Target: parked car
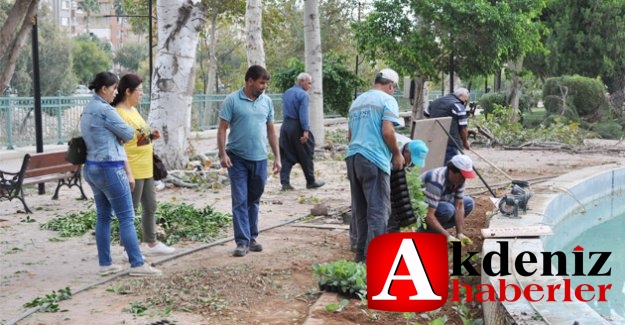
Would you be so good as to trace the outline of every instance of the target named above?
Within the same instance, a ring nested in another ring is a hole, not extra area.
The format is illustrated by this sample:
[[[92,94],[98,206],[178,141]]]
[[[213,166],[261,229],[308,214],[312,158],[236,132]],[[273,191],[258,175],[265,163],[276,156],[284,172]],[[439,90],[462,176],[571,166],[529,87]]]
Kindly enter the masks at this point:
[[[93,93],[88,88],[86,85],[78,85],[75,90],[74,93],[74,95],[87,95]]]

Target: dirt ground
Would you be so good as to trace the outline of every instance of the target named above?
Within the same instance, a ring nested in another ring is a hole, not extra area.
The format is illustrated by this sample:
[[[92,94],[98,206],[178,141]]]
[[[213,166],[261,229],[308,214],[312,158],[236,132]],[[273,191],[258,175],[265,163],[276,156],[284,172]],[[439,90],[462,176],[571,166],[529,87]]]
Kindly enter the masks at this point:
[[[205,324],[392,324],[407,323],[402,314],[368,310],[360,300],[354,299],[340,312],[327,312],[324,307],[344,299],[333,294],[320,292],[312,273],[312,264],[354,258],[349,246],[347,227],[342,221],[340,213],[349,208],[349,184],[346,178],[344,161],[325,155],[317,155],[316,170],[319,179],[327,182],[326,186],[307,191],[301,170],[296,167],[292,176],[295,191],[281,192],[278,177],[270,177],[262,200],[260,224],[262,231],[258,239],[265,249],[259,253],[251,252],[243,258],[231,257],[234,244],[231,237],[209,245],[189,242],[177,245],[177,254],[172,257],[147,259],[163,271],[163,276],[151,278],[132,278],[125,275],[99,277],[94,235],[59,240],[54,231],[42,230],[38,227],[56,216],[87,209],[91,203],[77,200],[78,189],[62,189],[58,202],[50,200],[52,186],[48,185],[48,195],[37,195],[32,188],[27,193],[27,201],[35,213],[28,215],[17,212],[23,209],[19,201],[0,201],[0,324]],[[548,150],[506,150],[474,147],[478,153],[514,179],[537,180],[588,166],[625,163],[625,144],[612,141],[593,141],[582,153]],[[213,204],[219,211],[230,212],[229,188],[200,190],[174,187],[157,192],[160,201],[190,203],[197,207]],[[480,180],[470,180],[468,192],[477,199],[477,209],[467,221],[468,235],[476,241],[468,250],[481,251],[480,229],[488,226],[488,212],[493,211],[488,194]],[[70,286],[73,298],[60,303],[61,312],[53,313],[32,312],[22,304]],[[506,176],[469,151],[481,175],[493,187],[509,183]],[[214,139],[197,139],[192,141],[197,152],[211,152],[215,146]],[[437,316],[447,315],[449,324],[463,324],[457,313],[448,303]],[[305,218],[316,203],[328,207],[329,215],[312,219]],[[114,260],[120,261],[122,247],[113,246]],[[469,306],[474,318],[479,318],[480,305]],[[422,318],[412,318],[412,323],[428,323]]]

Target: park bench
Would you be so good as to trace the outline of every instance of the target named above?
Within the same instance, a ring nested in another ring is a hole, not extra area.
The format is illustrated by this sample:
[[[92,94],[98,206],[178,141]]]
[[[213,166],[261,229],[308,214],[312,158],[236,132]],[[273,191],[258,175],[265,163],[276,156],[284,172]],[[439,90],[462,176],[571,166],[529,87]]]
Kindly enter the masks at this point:
[[[51,181],[57,181],[57,185],[52,199],[57,200],[60,187],[64,185],[70,188],[76,186],[80,189],[81,195],[81,199],[87,199],[82,187],[81,176],[81,165],[73,165],[65,160],[65,151],[56,152],[27,154],[25,155],[19,172],[8,172],[0,170],[0,199],[5,198],[9,200],[17,199],[21,201],[25,209],[26,213],[32,213],[25,202],[23,186],[43,183]]]

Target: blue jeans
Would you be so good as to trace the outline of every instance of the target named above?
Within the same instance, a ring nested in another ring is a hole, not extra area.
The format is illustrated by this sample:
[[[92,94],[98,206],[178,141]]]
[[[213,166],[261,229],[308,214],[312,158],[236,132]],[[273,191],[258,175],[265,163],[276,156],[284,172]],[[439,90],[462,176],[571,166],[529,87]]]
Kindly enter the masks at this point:
[[[119,227],[121,240],[128,255],[131,267],[136,267],[144,264],[137,237],[137,233],[134,224],[134,212],[132,198],[128,179],[123,166],[118,167],[93,165],[86,164],[84,167],[84,177],[92,189],[95,200],[97,216],[97,220],[95,229],[99,263],[100,266],[107,266],[112,264],[110,247],[111,239],[111,229],[112,213],[114,212],[119,222]]]
[[[267,178],[267,160],[255,161],[246,160],[229,152],[228,153],[233,166],[228,169],[231,184],[232,210],[233,217],[234,237],[237,245],[249,245],[249,242],[256,239],[258,235],[258,224],[260,199],[264,191]]]
[[[444,229],[448,229],[456,226],[455,219],[455,206],[453,202],[443,201],[445,202],[439,202],[436,210],[435,215],[438,221]],[[464,196],[464,216],[465,218],[471,213],[474,208],[474,200],[468,196]],[[430,228],[424,229],[422,228],[418,231],[429,232]]]

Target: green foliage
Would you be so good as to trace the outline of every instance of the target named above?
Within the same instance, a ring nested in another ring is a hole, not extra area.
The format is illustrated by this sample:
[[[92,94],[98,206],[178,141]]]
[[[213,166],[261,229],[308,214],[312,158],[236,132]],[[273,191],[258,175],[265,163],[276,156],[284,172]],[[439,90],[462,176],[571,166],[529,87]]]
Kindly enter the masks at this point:
[[[575,75],[577,76],[566,76],[551,78],[547,79],[544,83],[543,90],[543,98],[544,106],[548,113],[563,116],[573,120],[583,120],[593,122],[600,120],[602,116],[606,116],[609,108],[603,84],[599,80]]]
[[[359,263],[342,259],[331,263],[317,263],[312,265],[313,275],[317,278],[320,288],[325,289],[338,291],[338,292],[349,295],[357,295],[362,297],[366,296],[366,265],[363,263]]]
[[[415,224],[408,226],[415,230],[419,228],[423,225],[425,225],[425,217],[427,214],[427,210],[428,206],[425,202],[425,195],[423,192],[423,185],[421,180],[419,168],[416,166],[411,169],[408,169],[406,173],[406,178],[408,185],[408,191],[409,189],[411,203],[416,220]]]
[[[29,302],[22,305],[27,308],[35,307],[39,307],[39,312],[60,312],[58,302],[65,300],[71,299],[72,295],[70,288],[66,286],[66,288],[58,290],[58,294],[55,290],[50,294],[46,295],[42,297],[38,297],[33,300]]]
[[[127,71],[138,72],[140,64],[143,60],[147,60],[149,53],[147,45],[139,43],[127,43],[122,46],[115,54],[114,63],[121,65]],[[144,80],[149,80],[147,79],[144,76]]]
[[[53,20],[48,9],[44,5],[38,13],[39,66],[40,74],[40,90],[42,96],[56,96],[59,91],[63,94],[70,94],[74,91],[76,84],[76,80],[72,72],[71,40],[68,35],[61,32],[59,28]],[[23,46],[16,65],[14,74],[11,80],[11,85],[17,92],[20,96],[33,96],[33,85],[32,38],[27,37]]]
[[[225,228],[231,225],[232,219],[229,215],[215,210],[213,206],[207,206],[201,209],[196,209],[191,205],[184,203],[180,204],[160,203],[156,212],[157,223],[160,224],[165,232],[164,242],[169,245],[174,244],[181,240],[188,240],[204,242],[209,242],[222,235]]]
[[[504,106],[508,105],[507,101],[507,97],[506,93],[502,92],[493,92],[484,94],[479,98],[478,102],[479,106],[483,109],[483,114],[487,115],[491,114],[494,110],[494,105]],[[526,112],[528,111],[533,107],[529,106],[535,103],[535,101],[525,95],[521,95],[519,99],[519,110],[522,112]]]
[[[590,130],[596,133],[600,137],[606,139],[619,139],[625,136],[624,127],[616,121],[603,121],[590,126]]]
[[[110,55],[100,47],[98,43],[90,41],[86,41],[78,39],[74,41],[72,48],[73,64],[73,70],[77,77],[78,81],[82,84],[89,84],[96,74],[103,71],[108,71],[112,65],[112,60]]]
[[[346,117],[353,97],[354,89],[357,86],[364,86],[365,82],[357,77],[346,64],[347,58],[343,56],[330,52],[323,55],[323,76],[324,112],[326,114],[336,113]],[[277,69],[273,74],[272,81],[272,85],[278,88],[278,91],[283,92],[294,85],[298,74],[305,71],[305,66],[302,60],[298,59],[290,59],[285,68]]]
[[[625,81],[625,47],[621,46],[625,41],[625,2],[617,0],[608,0],[604,1],[586,1],[576,2],[574,6],[564,1],[550,1],[541,18],[545,24],[551,29],[549,34],[544,37],[543,42],[548,50],[546,54],[528,56],[526,66],[540,76],[544,78],[569,74],[577,74],[591,78],[599,77],[606,85],[611,98],[611,109],[614,116],[620,117],[625,116],[623,109]]]
[[[347,299],[343,299],[338,303],[334,303],[328,304],[325,308],[326,311],[333,312],[339,312],[343,310],[349,303],[349,300]]]
[[[191,205],[184,203],[175,205],[168,203],[159,203],[156,213],[156,223],[160,225],[164,232],[162,241],[170,246],[182,240],[188,240],[204,242],[209,242],[222,235],[225,228],[231,224],[231,216],[217,211],[212,206],[207,206],[201,209],[196,209]],[[66,216],[58,216],[46,223],[41,225],[42,229],[58,231],[60,237],[76,237],[95,231],[97,216],[95,209],[89,209],[88,211],[70,214]],[[112,241],[120,241],[118,222],[113,222],[111,229]],[[136,217],[134,223],[137,230],[139,239],[141,239],[141,221],[140,217]]]
[[[534,129],[525,128],[520,122],[510,123],[511,107],[505,107],[495,104],[493,113],[487,117],[484,115],[478,115],[475,119],[470,119],[470,123],[486,129],[496,138],[499,140],[501,145],[505,145],[516,146],[526,142],[534,141],[545,142],[558,142],[568,144],[577,145],[582,144],[587,132],[580,128],[579,123],[572,121],[567,121],[560,117],[555,116],[550,122],[546,121]]]
[[[379,0],[374,3],[374,9],[363,22],[354,25],[356,37],[359,48],[370,61],[382,60],[403,74],[413,76],[417,72],[430,80],[437,80],[440,76],[439,71],[449,71],[449,56],[455,56],[454,69],[462,78],[477,75],[486,75],[498,70],[504,62],[522,57],[525,53],[543,50],[539,39],[543,29],[537,20],[545,4],[545,0],[534,0],[519,2],[497,2],[495,6],[491,1],[467,1],[445,0],[416,1],[396,0]]]

